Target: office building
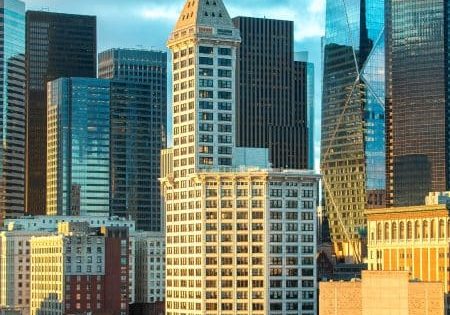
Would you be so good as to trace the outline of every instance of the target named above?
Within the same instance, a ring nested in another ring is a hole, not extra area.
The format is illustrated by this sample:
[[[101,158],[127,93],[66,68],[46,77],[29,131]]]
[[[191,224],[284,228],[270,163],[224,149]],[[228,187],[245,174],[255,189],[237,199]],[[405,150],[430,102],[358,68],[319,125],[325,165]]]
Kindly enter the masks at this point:
[[[370,0],[362,2],[345,3],[341,1],[327,1],[326,10],[326,32],[323,45],[324,55],[321,167],[323,175],[323,187],[325,203],[325,210],[329,219],[330,231],[335,253],[341,260],[361,262],[364,255],[362,244],[364,240],[366,224],[364,213],[365,208],[383,207],[385,203],[385,116],[384,111],[385,94],[384,21],[384,0]]]
[[[363,271],[361,279],[355,279],[345,282],[320,282],[320,315],[326,315],[330,314],[341,315],[387,315],[394,314],[417,315],[429,314],[444,315],[444,304],[442,284],[437,282],[429,282],[411,281],[407,271]]]
[[[47,139],[47,83],[61,77],[96,77],[97,51],[97,40],[96,17],[92,16],[65,14],[41,11],[26,11],[26,66],[27,130],[26,204],[26,212],[32,215],[41,215],[46,213],[46,174],[47,163],[46,159]]]
[[[31,246],[31,300],[30,315],[44,314],[75,314],[86,313],[120,315],[128,313],[129,296],[128,287],[129,245],[128,230],[124,228],[111,227],[91,230],[88,223],[65,222],[58,224],[58,233],[48,236],[32,237],[30,241]]]
[[[233,19],[234,26],[240,31],[242,41],[237,53],[236,86],[236,145],[242,147],[269,148],[269,159],[274,168],[304,169],[308,167],[309,142],[308,125],[308,108],[307,104],[308,96],[308,86],[307,63],[295,61],[294,48],[294,22],[262,18],[237,17]]]
[[[32,236],[45,235],[50,233],[45,231],[33,231],[18,230],[14,231],[0,231],[0,308],[10,308],[20,312],[21,315],[29,315],[30,305],[31,264],[30,259],[30,240]]]
[[[131,216],[136,222],[138,229],[153,231],[162,231],[162,216],[160,198],[160,184],[158,179],[160,174],[160,152],[166,145],[167,105],[167,53],[152,51],[124,49],[112,49],[99,54],[99,77],[105,79],[111,79],[111,101],[110,105],[111,119],[111,140],[110,145],[111,167],[111,215],[126,216]]]
[[[387,175],[388,205],[403,206],[421,205],[426,195],[432,191],[445,191],[450,189],[449,169],[450,165],[449,153],[448,94],[449,85],[448,70],[448,1],[433,1],[428,3],[410,2],[386,0],[386,56],[387,66],[386,71],[387,85],[387,138],[388,170]]]
[[[89,215],[108,216],[110,204],[109,196],[110,190],[110,142],[110,84],[109,80],[87,78],[62,78],[48,83],[48,102],[47,195],[47,215]]]
[[[317,239],[316,232],[319,177],[312,171],[270,169],[268,149],[235,147],[236,89],[236,72],[237,54],[240,41],[239,30],[234,26],[222,1],[199,0],[193,1],[188,0],[168,41],[173,61],[173,125],[174,147],[162,153],[162,185],[166,218],[166,315],[254,314],[307,315],[317,313],[316,292],[317,288],[315,256]]]
[[[24,211],[25,173],[25,60],[25,5],[22,1],[12,0],[2,0],[0,4],[1,14],[0,31],[0,60],[1,64],[0,71],[0,86],[1,90],[0,99],[2,112],[0,120],[0,134],[2,145],[0,149],[0,203],[1,215],[0,220],[6,217],[14,217],[23,215]]]
[[[136,280],[135,295],[135,299],[134,304],[130,307],[136,314],[138,310],[144,311],[154,309],[164,309],[165,297],[165,238],[164,234],[157,232],[135,232],[133,236],[135,244],[135,272],[137,276]]]
[[[368,264],[369,270],[377,270],[390,271],[405,270],[409,272],[412,279],[419,279],[423,281],[440,282],[447,296],[450,291],[449,283],[450,279],[449,263],[447,258],[450,254],[450,213],[446,204],[442,205],[427,205],[403,207],[395,207],[384,209],[373,209],[367,211],[368,229]],[[446,305],[450,305],[448,298]]]

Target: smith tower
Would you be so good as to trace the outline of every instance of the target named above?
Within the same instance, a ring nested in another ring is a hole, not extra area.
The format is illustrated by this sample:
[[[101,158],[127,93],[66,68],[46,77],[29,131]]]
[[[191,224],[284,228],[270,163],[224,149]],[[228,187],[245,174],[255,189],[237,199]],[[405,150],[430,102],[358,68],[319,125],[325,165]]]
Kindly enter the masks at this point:
[[[364,208],[382,207],[385,203],[385,124],[384,112],[385,89],[384,68],[384,0],[328,0],[326,10],[326,33],[324,43],[324,66],[323,89],[321,168],[323,172],[323,182],[327,214],[329,219],[331,235],[336,255],[360,262],[362,254],[361,242],[364,238],[366,225],[364,214]]]

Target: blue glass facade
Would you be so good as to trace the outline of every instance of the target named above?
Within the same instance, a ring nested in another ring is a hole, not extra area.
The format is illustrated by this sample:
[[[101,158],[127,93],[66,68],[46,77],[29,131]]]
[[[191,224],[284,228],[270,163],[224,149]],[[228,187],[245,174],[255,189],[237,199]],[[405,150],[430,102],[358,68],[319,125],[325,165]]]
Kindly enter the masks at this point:
[[[365,228],[364,208],[384,206],[385,184],[385,109],[384,6],[384,0],[328,0],[326,11],[326,35],[324,41],[324,60],[321,169],[324,175],[324,187],[326,208],[330,221],[331,235],[338,255],[349,256],[359,259],[361,255],[360,240]]]
[[[111,214],[126,217],[131,216],[135,221],[138,229],[153,231],[162,231],[162,215],[160,199],[160,152],[166,145],[167,99],[167,56],[165,52],[125,49],[112,49],[99,54],[99,74],[101,78],[112,79],[111,88]]]
[[[0,136],[2,144],[0,148],[0,208],[4,217],[15,217],[24,213],[24,185],[25,163],[25,69],[24,61],[25,55],[25,6],[23,2],[15,0],[5,0],[0,3],[0,78]]]
[[[110,165],[110,152],[109,148],[110,134],[110,84],[109,80],[85,78],[60,78],[48,84],[48,148],[47,159],[48,163],[47,176],[47,213],[53,215],[109,215]]]

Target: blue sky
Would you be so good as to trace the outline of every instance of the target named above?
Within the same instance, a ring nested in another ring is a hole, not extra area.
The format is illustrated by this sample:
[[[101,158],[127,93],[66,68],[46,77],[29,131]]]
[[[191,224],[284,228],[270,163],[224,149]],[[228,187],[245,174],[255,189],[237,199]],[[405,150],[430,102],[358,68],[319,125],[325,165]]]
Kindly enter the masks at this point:
[[[165,43],[185,0],[24,0],[28,9],[37,10],[46,10],[58,12],[96,15],[98,19],[98,39],[99,51],[113,47],[130,48],[140,48],[165,50]],[[319,132],[320,114],[319,104],[320,100],[321,58],[321,49],[320,44],[321,38],[324,34],[325,0],[224,0],[231,16],[245,16],[262,17],[291,20],[295,22],[296,51],[309,51],[310,61],[315,63],[316,73],[316,136]],[[316,145],[316,157],[318,153],[318,146]]]

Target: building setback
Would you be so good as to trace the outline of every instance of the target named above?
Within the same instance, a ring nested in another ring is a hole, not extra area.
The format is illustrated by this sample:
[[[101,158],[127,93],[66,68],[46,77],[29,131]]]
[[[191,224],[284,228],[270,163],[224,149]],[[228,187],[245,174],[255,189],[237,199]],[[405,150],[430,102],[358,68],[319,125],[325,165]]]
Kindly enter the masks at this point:
[[[274,168],[304,169],[308,168],[308,137],[313,135],[308,135],[307,78],[307,62],[294,61],[294,23],[290,21],[245,17],[235,17],[232,22],[240,32],[242,40],[237,55],[236,86],[236,145],[242,147],[269,148],[269,159]]]
[[[421,205],[428,192],[445,191],[450,189],[450,169],[449,96],[448,92],[450,83],[448,75],[449,68],[448,33],[449,26],[448,1],[433,1],[424,5],[419,1],[409,2],[386,0],[386,37],[387,119],[387,166],[388,205],[397,206]]]
[[[384,0],[369,0],[361,2],[353,2],[346,5],[344,1],[327,1],[326,14],[326,34],[324,40],[324,63],[323,86],[321,169],[323,174],[323,187],[326,213],[329,221],[331,237],[337,257],[342,260],[361,262],[364,255],[362,243],[365,234],[366,222],[364,216],[364,208],[384,207],[385,201],[385,114],[384,105],[385,100],[384,15]]]
[[[0,207],[1,215],[0,220],[5,217],[14,217],[23,215],[24,211],[25,146],[25,46],[25,5],[22,1],[12,0],[2,0],[0,4],[0,77],[0,106],[1,110],[0,121],[0,138],[2,145],[0,149]]]
[[[48,104],[47,195],[47,215],[92,215],[105,216],[109,215],[110,201],[109,195],[110,187],[110,86],[109,80],[86,78],[62,78],[48,83]]]
[[[96,16],[91,16],[64,14],[40,11],[26,11],[26,66],[27,132],[26,203],[26,212],[32,215],[46,214],[46,175],[47,162],[46,158],[47,140],[47,83],[61,77],[96,77],[97,51],[97,43]]]
[[[166,145],[167,105],[167,53],[152,51],[124,49],[112,49],[99,54],[99,77],[105,79],[111,79],[111,102],[110,106],[111,118],[111,138],[110,145],[111,167],[111,215],[124,216],[131,216],[136,222],[138,229],[150,231],[162,231],[162,217],[160,199],[160,184],[158,179],[160,174],[160,152]]]

